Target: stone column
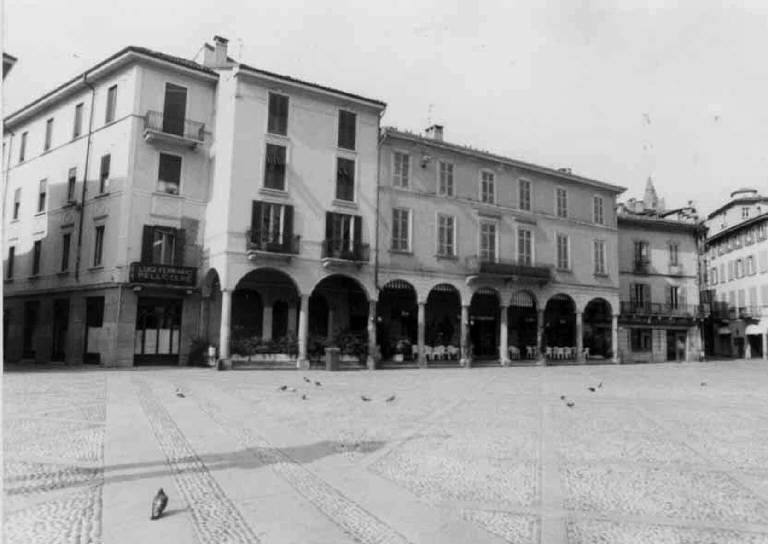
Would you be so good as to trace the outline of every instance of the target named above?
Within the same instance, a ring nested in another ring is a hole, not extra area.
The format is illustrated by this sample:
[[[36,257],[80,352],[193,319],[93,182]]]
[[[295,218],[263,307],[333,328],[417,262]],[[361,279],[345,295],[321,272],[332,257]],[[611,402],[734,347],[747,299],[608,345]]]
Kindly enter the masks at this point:
[[[546,365],[545,351],[545,347],[543,344],[544,318],[544,309],[537,309],[537,331],[536,338],[537,360],[537,364]]]
[[[232,291],[228,289],[221,289],[221,315],[219,341],[219,359],[228,359],[230,355],[230,329],[231,313]]]
[[[749,341],[749,336],[745,334],[744,337],[744,357],[748,360],[752,358],[751,347],[751,345]]]
[[[461,352],[460,365],[469,368],[471,365],[471,355],[469,352],[469,306],[463,304],[461,308],[460,331],[460,348]]]
[[[425,302],[418,302],[418,330],[417,328],[418,364],[419,367],[426,367],[425,348]]]
[[[618,335],[618,315],[612,315],[612,332],[612,363],[619,364],[620,362],[619,356]]]
[[[265,303],[263,307],[262,332],[262,340],[272,340],[273,320],[273,308],[271,303]]]
[[[376,334],[377,328],[377,315],[376,311],[377,305],[376,299],[369,301],[369,313],[367,326],[368,338],[368,344],[367,367],[370,370],[374,370],[376,362],[377,342],[377,338]]]
[[[327,319],[327,331],[326,336],[328,340],[333,340],[334,322],[335,312],[333,307],[329,306],[328,310]]]
[[[768,360],[768,334],[764,333],[762,335],[761,333],[762,353],[762,359],[764,360]]]
[[[500,340],[499,347],[499,361],[502,366],[508,366],[510,362],[508,344],[508,305],[500,305],[500,327],[499,336]]]
[[[577,362],[582,363],[584,362],[583,352],[583,316],[582,312],[576,312],[576,338],[577,358]]]
[[[309,362],[307,356],[308,317],[308,306],[309,296],[302,294],[300,297],[299,324],[298,337],[298,352],[297,367],[305,370],[309,368]]]

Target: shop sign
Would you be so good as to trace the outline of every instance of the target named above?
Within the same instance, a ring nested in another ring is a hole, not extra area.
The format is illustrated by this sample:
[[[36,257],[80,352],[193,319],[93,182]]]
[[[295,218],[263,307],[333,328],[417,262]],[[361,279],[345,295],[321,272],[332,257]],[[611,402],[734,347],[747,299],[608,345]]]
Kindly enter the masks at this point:
[[[146,264],[135,262],[130,266],[130,283],[145,283],[191,287],[196,286],[196,268],[168,265],[162,265]]]

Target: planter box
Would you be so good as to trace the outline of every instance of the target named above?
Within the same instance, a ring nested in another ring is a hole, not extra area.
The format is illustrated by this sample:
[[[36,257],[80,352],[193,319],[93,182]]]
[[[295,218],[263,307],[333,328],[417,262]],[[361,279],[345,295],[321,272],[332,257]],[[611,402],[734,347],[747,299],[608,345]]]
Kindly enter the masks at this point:
[[[284,362],[291,362],[296,358],[286,353],[273,353],[271,354],[258,354],[247,356],[237,354],[232,356],[233,360],[242,362],[259,363]]]
[[[347,355],[343,354],[339,357],[341,362],[350,363],[360,363],[360,359],[358,356],[352,355]]]
[[[398,362],[403,362],[404,358],[403,354],[395,354],[393,357],[393,361]]]

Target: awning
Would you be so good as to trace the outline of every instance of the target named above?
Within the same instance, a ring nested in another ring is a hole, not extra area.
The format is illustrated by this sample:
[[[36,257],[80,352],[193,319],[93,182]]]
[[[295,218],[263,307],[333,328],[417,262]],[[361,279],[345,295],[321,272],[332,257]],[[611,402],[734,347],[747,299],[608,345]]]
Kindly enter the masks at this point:
[[[727,335],[731,334],[731,331],[729,327],[720,327],[718,330],[718,334],[721,335]]]
[[[758,323],[754,324],[750,324],[746,327],[745,331],[745,335],[760,335],[765,334],[768,330],[768,321],[765,319],[761,319]]]

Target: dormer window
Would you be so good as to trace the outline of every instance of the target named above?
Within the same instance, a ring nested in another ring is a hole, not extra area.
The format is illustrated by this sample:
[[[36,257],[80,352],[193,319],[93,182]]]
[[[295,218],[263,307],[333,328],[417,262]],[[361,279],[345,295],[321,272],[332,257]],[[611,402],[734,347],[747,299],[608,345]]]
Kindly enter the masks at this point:
[[[750,210],[749,207],[742,207],[742,219],[748,219],[750,214]]]

